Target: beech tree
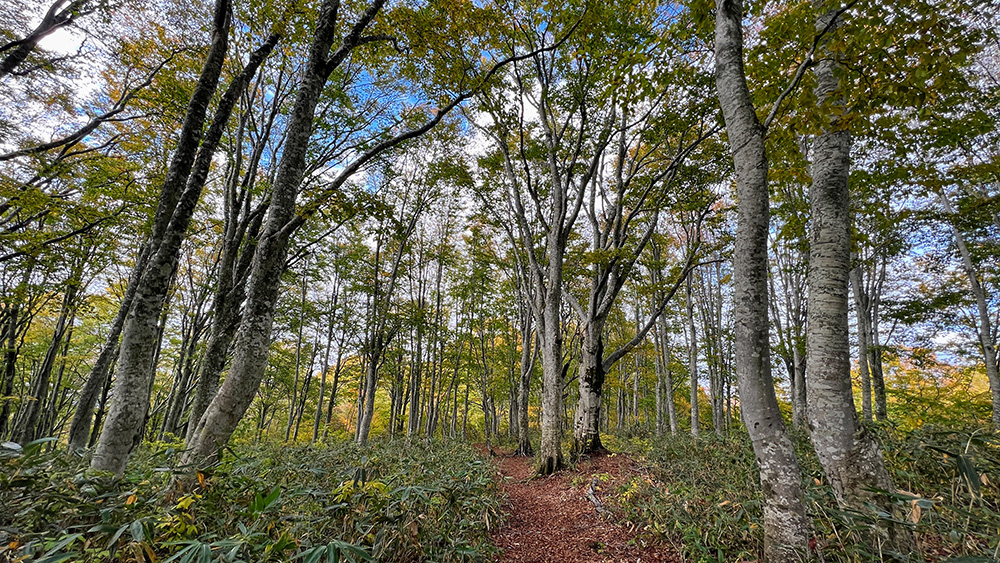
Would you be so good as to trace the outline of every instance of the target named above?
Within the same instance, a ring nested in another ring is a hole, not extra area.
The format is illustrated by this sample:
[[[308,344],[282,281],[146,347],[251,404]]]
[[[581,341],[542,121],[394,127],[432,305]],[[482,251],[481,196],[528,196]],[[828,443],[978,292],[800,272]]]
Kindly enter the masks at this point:
[[[895,491],[892,475],[918,456],[881,456],[879,444],[931,422],[969,430],[964,452],[935,461],[965,480],[975,514],[988,509],[992,485],[971,474],[989,461],[969,452],[992,439],[979,425],[998,425],[998,197],[996,7],[986,0],[957,5],[905,0],[891,12],[867,1],[752,4],[738,0],[665,6],[634,0],[611,3],[342,2],[335,0],[254,4],[215,0],[188,19],[173,0],[140,6],[68,1],[52,3],[50,28],[88,36],[79,53],[56,59],[29,35],[45,11],[12,13],[35,0],[0,9],[0,63],[29,43],[32,50],[0,80],[11,101],[0,107],[0,451],[43,438],[8,460],[14,465],[41,459],[79,461],[135,484],[128,459],[145,441],[179,470],[173,496],[230,478],[222,452],[254,441],[310,455],[342,441],[349,452],[382,452],[382,438],[405,449],[455,438],[538,458],[503,460],[548,475],[575,458],[630,439],[628,449],[649,443],[651,460],[684,452],[752,451],[758,463],[744,488],[763,499],[744,539],[763,561],[808,560],[834,550],[833,535],[811,531],[843,525],[805,506],[816,492],[829,495],[838,516],[875,525],[850,527],[858,551],[914,548],[908,529],[938,533],[948,499],[928,518],[925,490]],[[137,492],[128,515],[153,502]],[[870,432],[875,420],[890,422],[893,433]],[[25,555],[43,545],[17,539]],[[737,504],[696,504],[714,512]],[[199,478],[221,460],[211,480]],[[667,479],[669,466],[650,468]]]
[[[809,307],[807,337],[807,384],[811,437],[818,457],[840,503],[850,507],[860,507],[873,500],[871,489],[894,490],[877,445],[858,423],[850,377],[848,317],[848,278],[850,270],[850,210],[848,188],[851,143],[844,97],[840,55],[836,44],[825,37],[819,44],[817,63],[814,70],[821,125],[812,147],[811,175],[813,180],[809,192],[812,225],[810,233]],[[842,24],[845,7],[816,2],[816,26],[819,34],[834,33]],[[901,548],[913,544],[905,538],[907,533],[896,529],[894,539]]]
[[[623,61],[618,68],[627,68],[628,78],[611,75],[605,79],[593,74],[598,93],[604,82],[613,89],[605,105],[611,108],[612,130],[605,146],[593,149],[604,153],[597,167],[605,171],[588,184],[584,208],[590,242],[588,291],[578,299],[571,290],[564,294],[575,313],[582,333],[579,372],[579,395],[574,422],[574,456],[601,450],[599,422],[605,374],[614,364],[643,341],[693,265],[698,253],[697,234],[701,217],[692,222],[690,247],[672,288],[665,288],[661,301],[655,304],[631,341],[606,353],[603,332],[607,317],[636,264],[658,227],[661,214],[670,203],[691,208],[708,207],[710,197],[698,192],[696,182],[677,182],[677,176],[690,173],[689,156],[715,129],[711,125],[713,106],[682,103],[693,93],[705,87],[704,77],[681,64],[677,69],[658,65],[640,56],[634,61]],[[676,47],[662,44],[660,37],[645,35],[630,27],[611,30],[610,47],[628,52],[663,53]],[[668,24],[640,23],[637,27],[669,35],[669,27],[686,25],[683,19]],[[694,100],[711,100],[709,95],[695,95]]]
[[[943,189],[937,195],[946,222],[950,227],[954,243],[960,257],[962,270],[965,275],[970,293],[975,306],[974,324],[990,389],[993,409],[992,422],[994,429],[1000,429],[1000,365],[997,352],[998,326],[997,314],[990,309],[995,309],[995,298],[989,291],[983,280],[985,268],[979,265],[966,240],[966,236],[959,228],[955,208],[948,194]]]
[[[770,367],[767,274],[767,237],[770,212],[767,187],[768,164],[764,144],[764,135],[770,120],[760,123],[751,100],[743,64],[743,6],[740,0],[722,1],[717,7],[715,26],[716,82],[735,167],[737,194],[737,227],[733,263],[734,277],[735,367],[739,388],[742,417],[750,435],[759,467],[764,498],[765,560],[780,561],[806,557],[808,552],[809,525],[806,518],[799,466],[778,407]]]
[[[148,392],[156,340],[156,325],[172,272],[176,268],[179,248],[206,180],[212,159],[236,102],[280,37],[272,34],[255,53],[224,94],[211,124],[203,139],[201,135],[209,100],[216,88],[227,51],[229,30],[232,16],[230,2],[219,0],[214,8],[213,25],[213,41],[198,85],[193,93],[175,153],[163,185],[151,238],[137,265],[136,288],[122,331],[122,340],[113,395],[106,423],[92,460],[93,468],[121,474],[136,440],[136,434],[148,406]]]
[[[296,98],[287,130],[287,137],[272,190],[271,201],[251,268],[247,289],[247,303],[235,345],[233,360],[228,376],[199,423],[185,459],[187,464],[200,463],[214,459],[220,449],[229,439],[248,407],[259,385],[266,365],[267,343],[273,318],[274,304],[291,237],[308,219],[337,195],[345,184],[371,161],[404,142],[420,137],[435,127],[449,112],[474,94],[475,90],[511,61],[527,59],[531,54],[516,54],[491,64],[482,74],[476,73],[472,65],[462,66],[461,76],[455,81],[458,93],[445,97],[445,103],[428,118],[409,129],[397,131],[394,124],[376,132],[365,149],[352,156],[324,187],[297,210],[296,204],[300,187],[306,176],[306,157],[320,95],[330,75],[362,46],[375,43],[390,43],[393,38],[384,34],[366,33],[384,7],[384,0],[375,0],[357,15],[353,23],[345,24],[338,0],[325,0],[320,7],[305,69],[297,87]],[[486,12],[471,14],[469,20],[482,22]],[[338,41],[338,28],[345,25],[346,31]],[[359,432],[358,440],[363,442],[368,434]],[[450,41],[460,44],[461,38],[455,36]],[[403,117],[421,119],[411,114]]]
[[[589,98],[592,94],[588,61],[570,58],[557,33],[570,34],[580,22],[570,19],[569,24],[561,21],[527,22],[526,48],[534,51],[527,63],[514,62],[505,83],[486,93],[479,99],[494,121],[490,133],[495,141],[505,175],[508,201],[513,210],[517,226],[516,235],[526,257],[534,291],[532,306],[539,341],[542,364],[542,411],[539,474],[551,474],[562,467],[564,353],[562,315],[563,291],[563,269],[568,239],[584,203],[585,189],[595,177],[602,153],[610,141],[610,131],[617,121],[608,110],[591,113]],[[528,110],[537,114],[536,120],[527,115]],[[538,134],[529,136],[528,131],[537,128]],[[574,39],[564,45],[575,45]]]

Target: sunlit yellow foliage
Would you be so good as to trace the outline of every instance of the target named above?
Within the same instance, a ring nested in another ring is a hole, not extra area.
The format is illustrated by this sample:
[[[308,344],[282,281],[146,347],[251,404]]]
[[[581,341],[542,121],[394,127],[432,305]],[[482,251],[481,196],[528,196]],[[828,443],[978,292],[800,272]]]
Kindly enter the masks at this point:
[[[920,348],[903,349],[896,357],[887,357],[884,366],[886,386],[888,417],[904,429],[911,430],[928,424],[954,426],[974,426],[988,423],[991,411],[988,381],[983,366],[969,366],[953,365],[940,360],[932,351]],[[855,395],[860,401],[860,389]],[[854,380],[858,381],[857,372]]]

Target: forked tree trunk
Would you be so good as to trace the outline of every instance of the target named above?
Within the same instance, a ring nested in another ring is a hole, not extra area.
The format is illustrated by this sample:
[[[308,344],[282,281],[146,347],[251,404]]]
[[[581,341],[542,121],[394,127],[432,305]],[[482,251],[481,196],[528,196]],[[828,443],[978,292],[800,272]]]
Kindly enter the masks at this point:
[[[202,140],[202,132],[209,102],[216,89],[226,55],[232,12],[229,0],[218,0],[215,6],[212,44],[187,111],[178,144],[162,187],[151,240],[149,261],[139,280],[133,304],[124,325],[118,371],[107,419],[91,463],[91,468],[122,474],[131,451],[140,439],[149,404],[149,392],[154,377],[153,360],[158,351],[157,324],[178,258],[180,246],[207,178],[213,156],[237,101],[257,68],[278,40],[273,36],[252,56],[247,66],[233,82],[221,100],[211,125]]]
[[[240,319],[242,302],[245,296],[246,278],[252,260],[266,207],[266,202],[251,210],[251,188],[255,182],[260,161],[266,148],[278,109],[277,101],[270,112],[251,154],[246,171],[240,180],[239,171],[242,159],[238,151],[234,160],[234,170],[226,187],[226,211],[221,256],[211,309],[213,313],[204,353],[198,370],[197,381],[186,424],[185,445],[190,444],[202,416],[217,392],[219,384]],[[237,136],[241,139],[244,126],[242,123]]]
[[[741,0],[720,0],[717,4],[715,27],[716,83],[735,166],[737,186],[737,230],[733,256],[735,368],[739,387],[741,413],[750,437],[759,467],[763,494],[764,559],[769,562],[795,561],[808,558],[809,521],[806,515],[798,463],[778,407],[770,367],[767,268],[767,241],[770,216],[767,181],[768,164],[764,144],[764,132],[751,101],[743,66],[742,30],[743,10]]]
[[[234,432],[256,393],[264,374],[281,275],[284,271],[290,233],[289,227],[295,214],[295,201],[306,170],[306,157],[316,105],[329,74],[354,47],[362,32],[381,9],[383,1],[377,0],[363,13],[336,53],[329,53],[336,37],[338,0],[325,0],[321,6],[307,64],[301,80],[287,130],[286,142],[275,180],[266,222],[251,268],[247,289],[247,303],[235,346],[235,352],[229,374],[200,421],[184,458],[184,463],[189,466],[213,461]]]

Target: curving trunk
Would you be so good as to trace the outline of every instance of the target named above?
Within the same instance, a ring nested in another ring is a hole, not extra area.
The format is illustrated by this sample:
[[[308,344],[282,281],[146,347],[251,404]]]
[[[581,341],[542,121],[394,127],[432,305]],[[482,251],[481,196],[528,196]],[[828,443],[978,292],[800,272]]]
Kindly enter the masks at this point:
[[[764,128],[757,119],[750,97],[743,66],[742,33],[743,8],[741,0],[719,0],[715,21],[716,83],[735,167],[737,190],[737,229],[733,256],[735,369],[739,388],[741,414],[748,431],[759,467],[762,490],[764,494],[763,521],[765,539],[764,559],[772,562],[806,559],[808,553],[809,523],[805,510],[800,472],[797,460],[776,400],[770,365],[767,265],[767,241],[770,215],[767,180],[768,165],[764,144]]]
[[[962,265],[967,277],[976,304],[977,314],[977,331],[992,397],[992,425],[994,429],[1000,431],[1000,365],[998,361],[996,342],[996,332],[993,326],[988,307],[986,292],[981,283],[971,256],[962,234],[955,224],[951,222],[951,230],[962,261]],[[938,195],[945,212],[950,215],[955,213],[948,197],[942,192]]]
[[[213,35],[213,44],[185,119],[183,137],[189,128],[194,128],[190,142],[196,146],[194,158],[189,158],[190,146],[179,144],[163,187],[157,217],[162,213],[170,217],[161,235],[155,228],[150,247],[155,249],[140,280],[133,305],[124,327],[116,381],[105,427],[98,442],[91,464],[91,468],[122,474],[131,451],[142,437],[137,429],[142,428],[149,405],[149,395],[155,375],[155,357],[158,352],[158,329],[156,320],[162,311],[172,275],[177,267],[182,242],[207,179],[213,157],[235,106],[257,70],[279,40],[279,35],[271,35],[250,57],[246,66],[233,80],[221,98],[210,126],[199,144],[200,130],[204,122],[208,99],[215,90],[225,57],[231,20],[231,7],[228,0],[219,0],[215,9],[216,26]]]
[[[234,347],[235,351],[229,373],[199,422],[182,462],[189,466],[211,462],[218,458],[220,449],[226,445],[256,394],[265,372],[273,320],[282,274],[285,270],[289,241],[295,221],[298,190],[306,172],[306,159],[316,106],[329,74],[342,62],[359,41],[362,33],[382,7],[384,0],[375,0],[365,11],[334,53],[330,52],[336,36],[339,0],[325,0],[321,6],[306,68],[301,79],[287,129],[286,140],[275,180],[265,224],[253,260],[248,281],[246,306]]]
[[[158,321],[177,259],[175,246],[179,249],[181,239],[191,217],[190,213],[176,213],[196,162],[209,103],[216,90],[228,46],[228,35],[231,19],[230,0],[216,0],[212,44],[194,92],[189,102],[179,139],[165,179],[162,185],[151,238],[148,244],[149,262],[141,274],[137,271],[138,282],[134,299],[123,326],[117,372],[107,418],[91,463],[93,469],[122,474],[131,451],[138,442],[149,405],[148,390],[154,377],[153,359],[157,348]],[[186,201],[179,207],[190,208],[192,214],[195,202]]]

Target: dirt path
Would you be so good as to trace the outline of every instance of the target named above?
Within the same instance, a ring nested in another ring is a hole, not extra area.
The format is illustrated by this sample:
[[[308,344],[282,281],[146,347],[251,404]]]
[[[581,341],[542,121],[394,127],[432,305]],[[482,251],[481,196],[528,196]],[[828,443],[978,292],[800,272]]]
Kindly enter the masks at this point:
[[[537,563],[581,562],[680,562],[681,558],[666,545],[648,546],[629,525],[612,512],[601,517],[593,503],[584,497],[595,475],[600,476],[596,496],[605,504],[606,491],[613,491],[637,474],[634,461],[626,456],[601,456],[584,461],[574,471],[567,470],[548,477],[534,478],[530,459],[504,454],[497,461],[503,478],[502,487],[511,504],[507,522],[493,533],[493,540],[502,551],[496,562]]]

